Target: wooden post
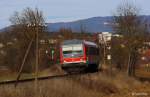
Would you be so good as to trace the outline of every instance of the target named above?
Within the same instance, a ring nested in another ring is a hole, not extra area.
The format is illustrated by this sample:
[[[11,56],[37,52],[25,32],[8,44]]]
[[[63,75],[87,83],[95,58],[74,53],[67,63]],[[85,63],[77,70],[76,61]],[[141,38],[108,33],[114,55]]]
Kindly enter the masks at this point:
[[[129,52],[128,64],[127,71],[127,73],[130,77],[131,73],[131,69],[130,71],[131,65],[130,67],[131,59],[131,54]]]
[[[106,65],[105,58],[106,60],[106,55],[105,57],[106,53],[106,46],[104,42],[104,61],[103,59],[104,63],[104,67]]]
[[[38,92],[38,69],[39,57],[39,53],[38,50],[39,52],[38,47],[39,49],[38,44],[39,39],[38,36],[38,31],[39,25],[35,25],[36,27],[36,57],[35,70],[35,94],[39,93]]]
[[[29,52],[32,44],[33,42],[33,38],[32,38],[29,44],[23,59],[19,72],[17,76],[16,83],[15,82],[15,87],[16,87],[19,79],[21,75],[24,65],[25,62],[27,58]]]

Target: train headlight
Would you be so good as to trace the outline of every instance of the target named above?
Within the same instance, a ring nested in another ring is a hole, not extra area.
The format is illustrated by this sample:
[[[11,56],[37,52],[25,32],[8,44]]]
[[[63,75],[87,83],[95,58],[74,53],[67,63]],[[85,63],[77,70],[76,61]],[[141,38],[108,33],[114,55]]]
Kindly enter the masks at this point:
[[[141,57],[141,60],[146,60],[146,58],[145,57]]]
[[[79,60],[85,63],[86,61],[82,58]]]
[[[83,62],[84,63],[86,63],[85,59]]]

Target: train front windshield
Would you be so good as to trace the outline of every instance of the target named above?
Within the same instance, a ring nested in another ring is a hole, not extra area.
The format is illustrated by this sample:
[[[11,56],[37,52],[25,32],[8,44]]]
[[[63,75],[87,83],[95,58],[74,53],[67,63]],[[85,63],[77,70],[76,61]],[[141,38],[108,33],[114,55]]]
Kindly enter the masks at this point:
[[[64,46],[62,47],[63,53],[63,57],[65,58],[69,58],[82,57],[83,55],[83,46],[81,45],[67,45],[69,46]]]

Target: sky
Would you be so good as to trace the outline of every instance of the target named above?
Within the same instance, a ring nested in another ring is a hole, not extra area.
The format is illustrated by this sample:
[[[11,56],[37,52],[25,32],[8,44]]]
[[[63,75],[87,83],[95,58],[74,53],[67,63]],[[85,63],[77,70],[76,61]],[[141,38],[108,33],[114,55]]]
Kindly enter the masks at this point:
[[[127,0],[0,0],[0,29],[4,27],[8,26],[11,24],[9,20],[9,19],[13,14],[15,11],[20,12],[22,12],[25,8],[29,7],[35,9],[33,8],[37,8],[42,11],[43,11],[44,16],[47,23],[62,22],[66,22],[71,21],[88,18],[92,17],[103,16],[112,16],[115,11],[118,5],[120,5],[122,2],[127,1]],[[128,0],[137,6],[141,9],[141,14],[144,15],[150,15],[150,8],[149,3],[150,5],[150,0]]]

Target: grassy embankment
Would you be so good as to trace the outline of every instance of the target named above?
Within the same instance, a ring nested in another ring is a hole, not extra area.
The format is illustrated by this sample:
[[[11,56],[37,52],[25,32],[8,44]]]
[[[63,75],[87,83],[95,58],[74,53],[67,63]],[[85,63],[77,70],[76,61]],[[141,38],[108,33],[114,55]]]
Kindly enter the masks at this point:
[[[150,96],[150,83],[146,81],[145,82],[141,82],[133,78],[126,76],[126,74],[121,72],[115,72],[112,76],[111,78],[110,73],[103,71],[105,72],[94,73],[92,74],[84,75],[77,77],[73,77],[61,79],[53,79],[48,81],[40,82],[39,85],[38,93],[36,93],[36,96],[34,94],[34,84],[32,83],[27,83],[23,85],[20,86],[20,84],[16,89],[13,85],[11,86],[0,86],[0,97],[134,97],[135,96],[136,97],[136,94],[140,93],[138,94],[144,95],[139,97],[146,97]]]

